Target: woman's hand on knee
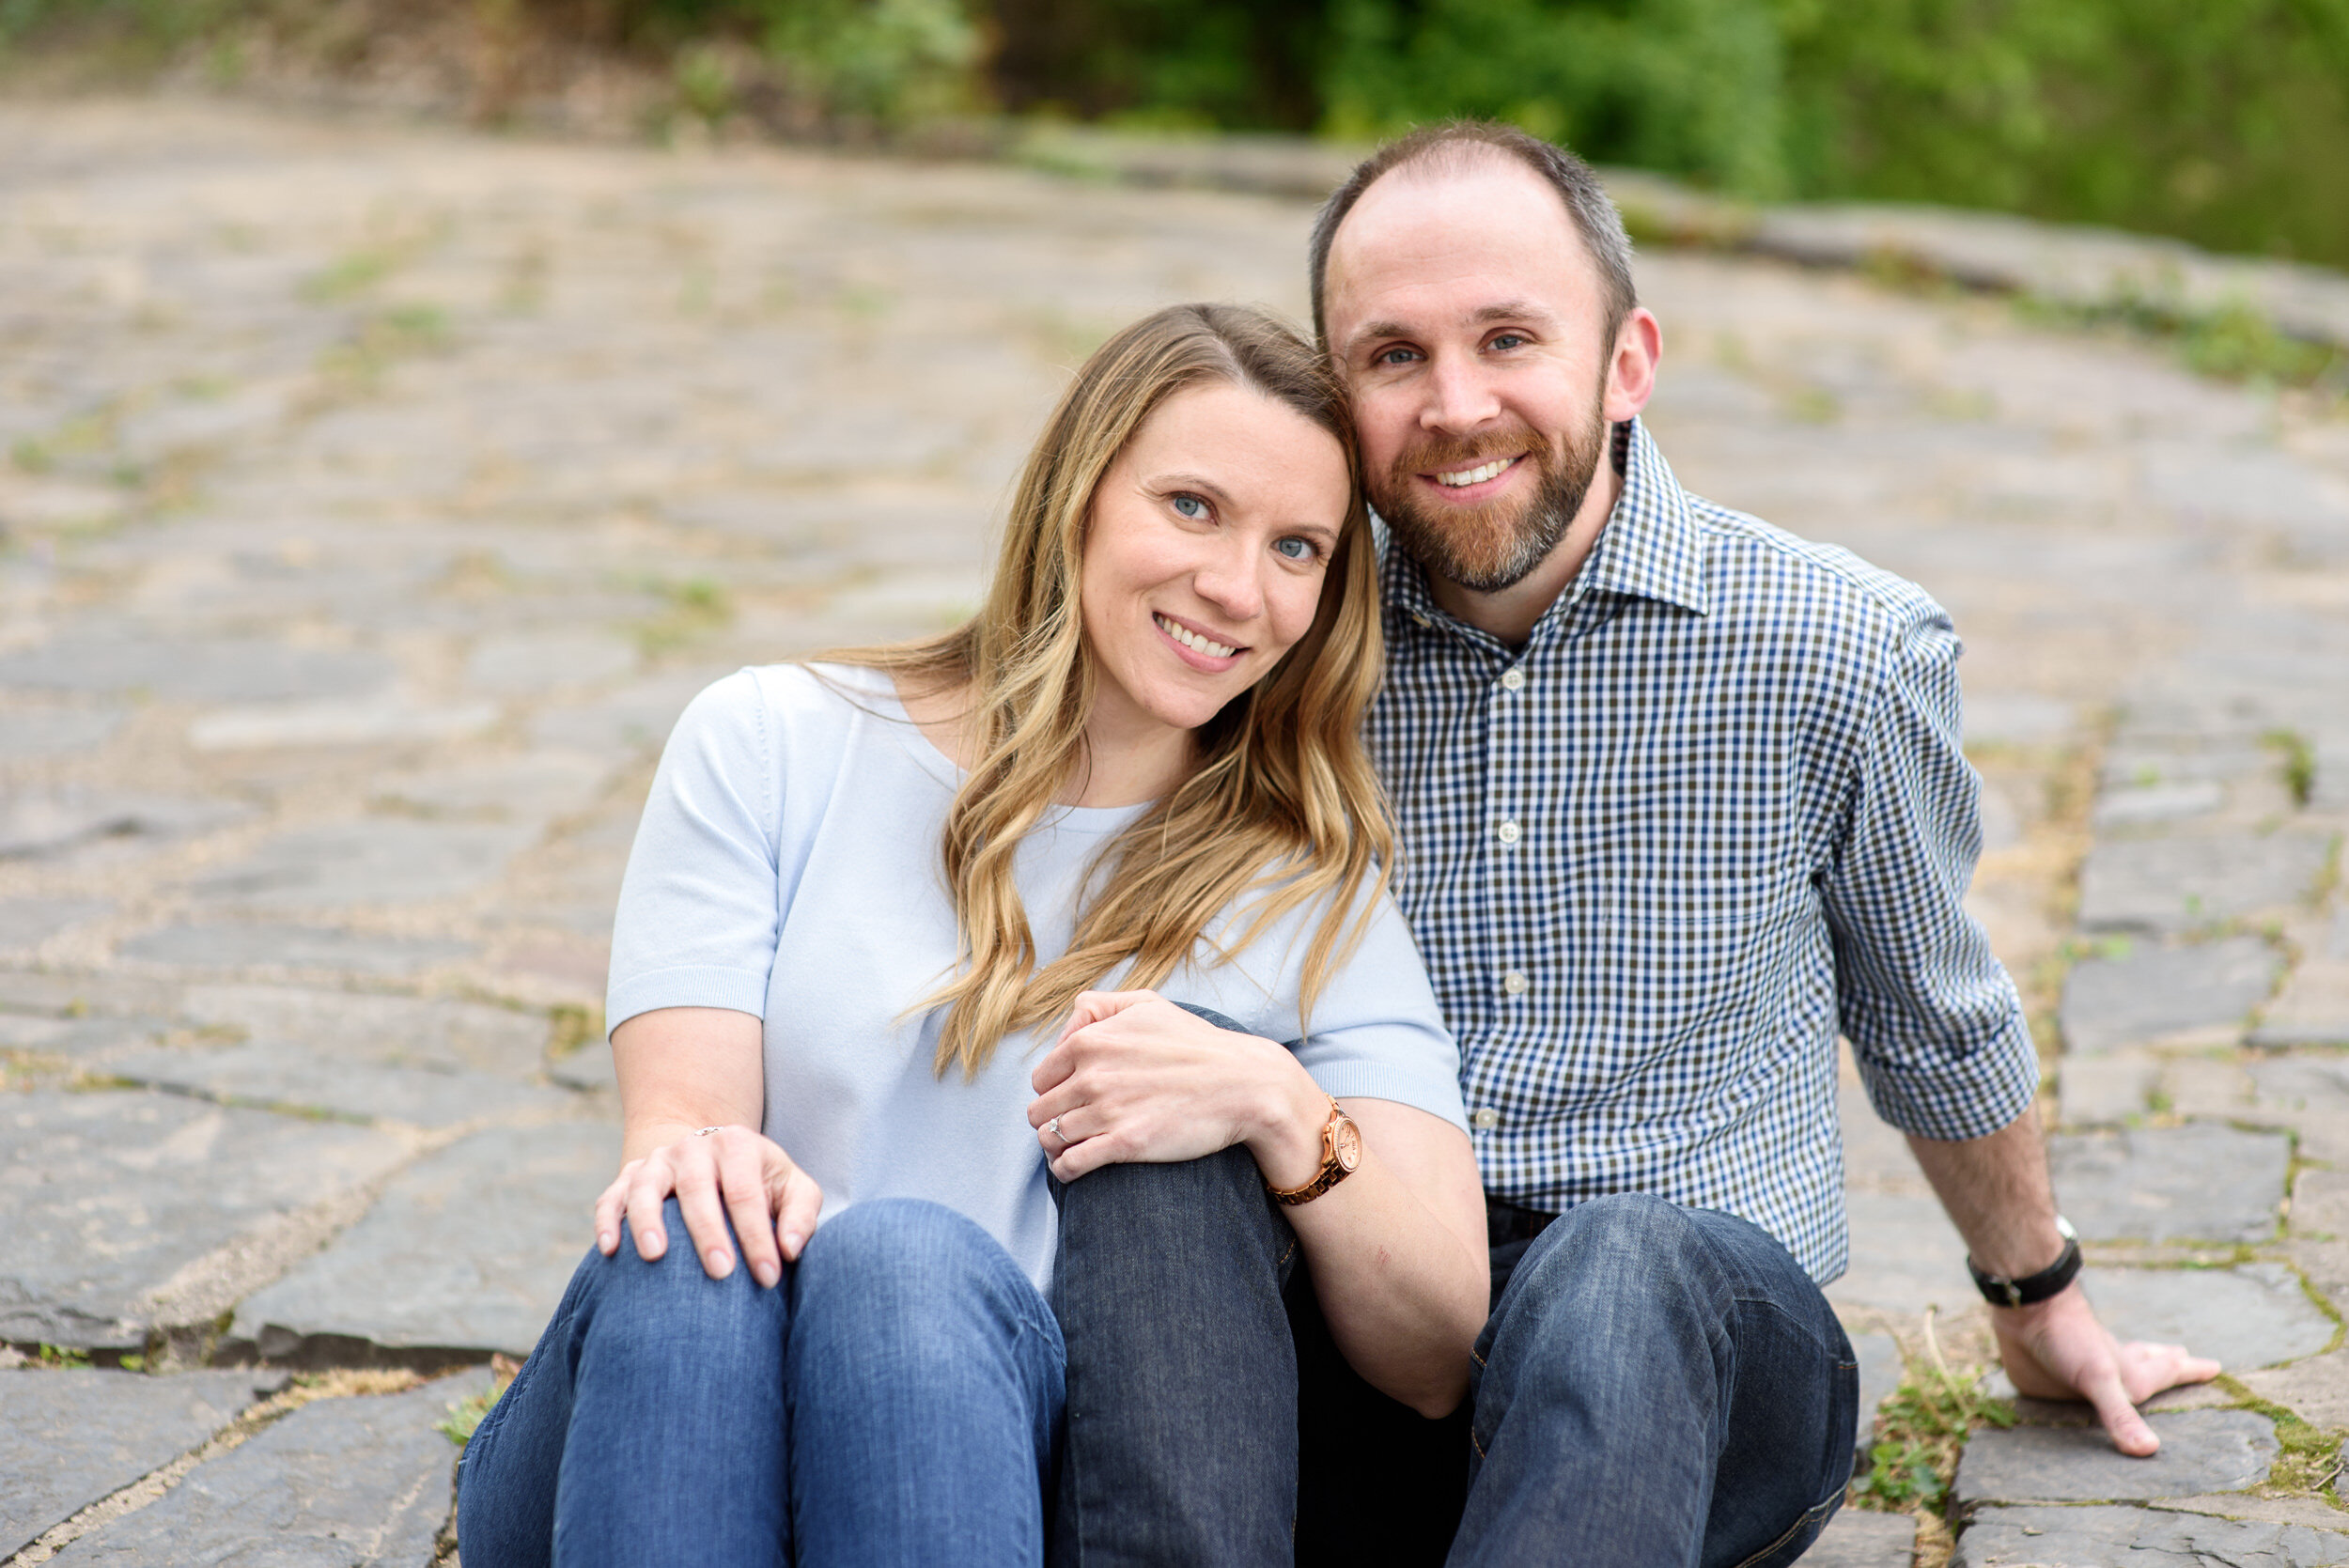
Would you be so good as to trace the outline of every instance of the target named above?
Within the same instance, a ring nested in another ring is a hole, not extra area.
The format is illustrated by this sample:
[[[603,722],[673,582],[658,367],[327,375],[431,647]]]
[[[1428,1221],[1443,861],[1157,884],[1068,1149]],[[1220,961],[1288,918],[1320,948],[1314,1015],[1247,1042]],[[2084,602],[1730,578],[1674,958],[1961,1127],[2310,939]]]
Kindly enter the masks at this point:
[[[622,1223],[630,1229],[639,1255],[649,1261],[662,1257],[669,1244],[663,1204],[674,1194],[704,1270],[714,1280],[728,1277],[736,1265],[736,1240],[754,1280],[764,1287],[777,1283],[784,1261],[796,1261],[813,1231],[822,1201],[820,1187],[778,1145],[748,1126],[723,1126],[706,1133],[690,1134],[625,1165],[595,1204],[597,1248],[605,1257],[616,1253]]]

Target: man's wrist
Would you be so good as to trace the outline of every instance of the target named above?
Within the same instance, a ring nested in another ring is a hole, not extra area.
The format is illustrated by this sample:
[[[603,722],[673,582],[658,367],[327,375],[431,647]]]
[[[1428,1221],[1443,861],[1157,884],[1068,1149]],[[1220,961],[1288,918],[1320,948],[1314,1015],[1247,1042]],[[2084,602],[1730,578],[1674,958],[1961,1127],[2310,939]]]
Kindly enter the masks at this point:
[[[2036,1266],[2002,1273],[1968,1254],[1968,1268],[1985,1299],[1995,1308],[2016,1311],[2048,1300],[2074,1285],[2083,1265],[2075,1230],[2059,1215],[2051,1217],[2048,1227],[2056,1245],[2053,1256]],[[2035,1255],[2045,1257],[2046,1253],[2034,1250]]]

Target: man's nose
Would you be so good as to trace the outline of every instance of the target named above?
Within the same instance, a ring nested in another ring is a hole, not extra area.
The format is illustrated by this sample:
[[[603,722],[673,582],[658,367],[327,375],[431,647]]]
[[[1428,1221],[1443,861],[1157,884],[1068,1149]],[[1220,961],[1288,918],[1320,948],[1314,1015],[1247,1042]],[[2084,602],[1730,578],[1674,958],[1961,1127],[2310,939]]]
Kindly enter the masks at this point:
[[[1430,396],[1420,418],[1423,427],[1464,435],[1496,419],[1501,411],[1500,401],[1482,367],[1471,360],[1449,355],[1437,358],[1427,384]]]

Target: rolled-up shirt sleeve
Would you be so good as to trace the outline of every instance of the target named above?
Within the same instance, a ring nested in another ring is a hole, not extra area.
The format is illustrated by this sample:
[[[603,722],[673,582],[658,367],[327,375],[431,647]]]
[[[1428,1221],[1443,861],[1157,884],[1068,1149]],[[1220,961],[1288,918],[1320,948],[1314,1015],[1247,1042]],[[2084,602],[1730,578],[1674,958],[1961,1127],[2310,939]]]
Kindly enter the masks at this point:
[[[607,1029],[643,1012],[676,1006],[718,1007],[764,1017],[780,925],[778,858],[782,802],[773,737],[756,672],[745,670],[711,685],[687,706],[664,750],[632,846],[618,900],[607,995]]]
[[[1887,1122],[1920,1138],[1959,1140],[1985,1136],[2012,1123],[2031,1104],[2041,1075],[2016,986],[1963,903],[1980,854],[1980,780],[1963,754],[1957,636],[1945,613],[1921,598],[1904,615],[1859,749],[1837,856],[1823,878],[1822,896],[1835,954],[1839,1015],[1873,1107]]]

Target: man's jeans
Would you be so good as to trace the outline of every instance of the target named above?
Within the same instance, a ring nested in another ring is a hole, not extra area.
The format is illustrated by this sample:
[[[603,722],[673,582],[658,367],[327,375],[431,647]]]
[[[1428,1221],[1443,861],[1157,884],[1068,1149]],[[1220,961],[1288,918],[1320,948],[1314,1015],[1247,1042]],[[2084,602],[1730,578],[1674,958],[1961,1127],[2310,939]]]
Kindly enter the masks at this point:
[[[1741,1219],[1632,1195],[1580,1203],[1532,1236],[1501,1236],[1494,1251],[1497,1306],[1475,1348],[1468,1452],[1458,1420],[1429,1422],[1361,1384],[1329,1347],[1289,1232],[1242,1148],[1187,1166],[1111,1166],[1065,1189],[1055,1298],[1068,1346],[1068,1430],[1053,1551],[1059,1568],[1347,1562],[1738,1568],[1792,1563],[1839,1506],[1852,1465],[1858,1378],[1847,1339],[1817,1288],[1774,1239]]]
[[[670,1245],[661,1261],[646,1264],[626,1241],[613,1259],[589,1252],[529,1360],[469,1442],[459,1474],[459,1553],[469,1568],[543,1568],[544,1564],[893,1565],[1039,1564],[1063,1402],[1064,1356],[1057,1324],[1042,1297],[1003,1248],[968,1219],[934,1203],[887,1199],[854,1205],[821,1225],[777,1288],[760,1289],[740,1265],[723,1281],[708,1279],[673,1199],[665,1208]]]

